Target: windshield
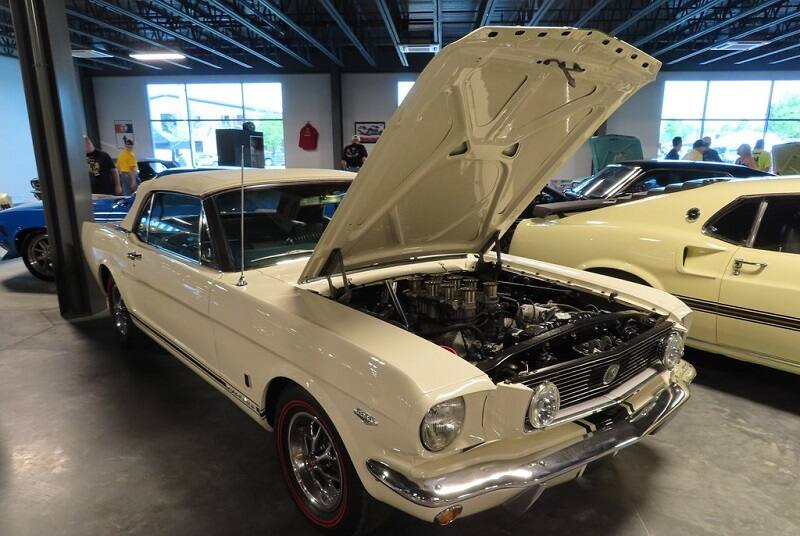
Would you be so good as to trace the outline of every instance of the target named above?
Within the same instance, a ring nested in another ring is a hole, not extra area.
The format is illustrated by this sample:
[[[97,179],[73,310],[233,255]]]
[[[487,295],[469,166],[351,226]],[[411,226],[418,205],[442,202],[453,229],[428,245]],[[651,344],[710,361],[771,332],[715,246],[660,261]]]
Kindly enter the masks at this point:
[[[627,166],[617,165],[611,165],[604,168],[599,172],[592,176],[587,178],[580,182],[575,186],[564,192],[582,198],[598,199],[607,197],[617,186],[621,181],[625,181],[630,175],[636,171],[636,168]]]
[[[342,200],[350,182],[338,182],[253,188],[245,190],[244,209],[244,248],[245,270],[266,266],[291,257],[310,255]],[[214,199],[222,223],[224,238],[234,262],[234,266],[238,268],[241,262],[240,220],[241,190],[235,190],[218,194]]]

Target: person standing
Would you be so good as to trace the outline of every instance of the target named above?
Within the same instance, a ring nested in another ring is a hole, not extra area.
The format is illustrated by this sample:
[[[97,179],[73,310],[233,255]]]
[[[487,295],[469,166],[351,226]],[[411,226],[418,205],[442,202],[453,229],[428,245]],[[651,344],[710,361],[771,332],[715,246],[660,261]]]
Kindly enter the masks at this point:
[[[710,136],[706,136],[702,138],[702,139],[706,146],[706,150],[703,155],[703,161],[716,162],[723,162],[718,152],[711,147],[712,140]]]
[[[706,143],[701,139],[697,139],[693,144],[692,150],[686,153],[682,159],[682,160],[695,161],[703,161],[703,156],[707,148]]]
[[[665,157],[665,159],[672,160],[680,160],[680,152],[682,148],[682,137],[677,136],[673,138],[672,143],[672,148]]]
[[[771,167],[771,156],[770,152],[764,149],[764,139],[760,139],[756,141],[752,154],[756,164],[756,169],[763,171],[769,171]]]
[[[124,195],[129,195],[133,193],[137,190],[139,184],[138,169],[138,162],[135,153],[133,152],[134,142],[131,138],[125,138],[124,147],[118,156],[116,164],[120,174],[121,184]]]
[[[357,135],[353,135],[351,144],[347,145],[343,150],[341,162],[342,168],[348,171],[358,171],[361,167],[368,156],[367,150],[364,145],[360,143],[360,137]]]
[[[735,163],[739,165],[743,165],[748,167],[752,169],[757,169],[757,165],[755,160],[753,157],[751,148],[749,144],[741,144],[737,150],[737,153],[739,156]]]
[[[122,195],[122,191],[119,174],[116,168],[113,160],[108,153],[96,149],[92,141],[86,136],[84,136],[85,150],[91,182],[91,190],[93,194],[118,195]]]

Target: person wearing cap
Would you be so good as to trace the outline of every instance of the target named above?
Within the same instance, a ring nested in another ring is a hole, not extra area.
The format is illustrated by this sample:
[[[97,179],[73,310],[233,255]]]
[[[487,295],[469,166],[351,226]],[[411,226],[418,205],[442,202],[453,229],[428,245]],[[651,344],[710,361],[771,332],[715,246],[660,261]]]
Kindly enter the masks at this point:
[[[368,155],[367,151],[364,145],[360,143],[360,138],[357,134],[352,137],[352,143],[344,147],[341,162],[342,168],[349,171],[358,171],[363,164]]]
[[[138,168],[138,162],[135,154],[133,151],[134,143],[133,139],[124,137],[124,147],[118,156],[116,164],[119,171],[122,189],[124,195],[130,195],[135,192],[139,185]]]
[[[703,156],[706,151],[708,147],[702,139],[697,139],[693,144],[692,149],[683,156],[682,160],[695,161],[703,161]]]
[[[672,139],[672,149],[668,152],[664,158],[670,160],[680,160],[680,152],[682,148],[682,137],[677,136]]]
[[[753,149],[752,154],[756,164],[756,169],[768,172],[771,167],[771,156],[770,152],[765,150],[764,145],[764,139],[757,140]]]
[[[119,174],[112,158],[105,152],[97,149],[91,140],[88,136],[84,136],[85,150],[91,183],[91,190],[93,194],[118,195],[122,195],[122,191]]]
[[[706,146],[706,150],[703,155],[703,161],[716,162],[723,162],[719,154],[715,149],[711,148],[712,139],[708,136],[702,137],[702,139]]]

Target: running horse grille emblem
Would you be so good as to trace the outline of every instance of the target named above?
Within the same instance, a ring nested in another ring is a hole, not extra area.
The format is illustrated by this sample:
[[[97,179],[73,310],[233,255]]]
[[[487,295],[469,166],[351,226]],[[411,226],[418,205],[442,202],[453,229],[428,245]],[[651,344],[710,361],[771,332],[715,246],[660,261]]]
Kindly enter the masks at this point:
[[[620,366],[618,363],[614,363],[607,368],[604,373],[603,378],[603,384],[607,385],[611,383],[616,379],[618,375],[620,370]]]

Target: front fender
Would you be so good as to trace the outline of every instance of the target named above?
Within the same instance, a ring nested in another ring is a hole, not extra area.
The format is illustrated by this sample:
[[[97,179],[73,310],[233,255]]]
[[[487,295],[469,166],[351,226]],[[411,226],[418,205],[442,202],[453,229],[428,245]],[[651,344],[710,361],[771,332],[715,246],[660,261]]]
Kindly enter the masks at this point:
[[[594,259],[581,263],[577,268],[588,271],[607,269],[623,272],[633,275],[644,281],[650,286],[664,291],[664,287],[657,276],[650,271],[633,264],[616,259],[603,258],[601,259]]]

